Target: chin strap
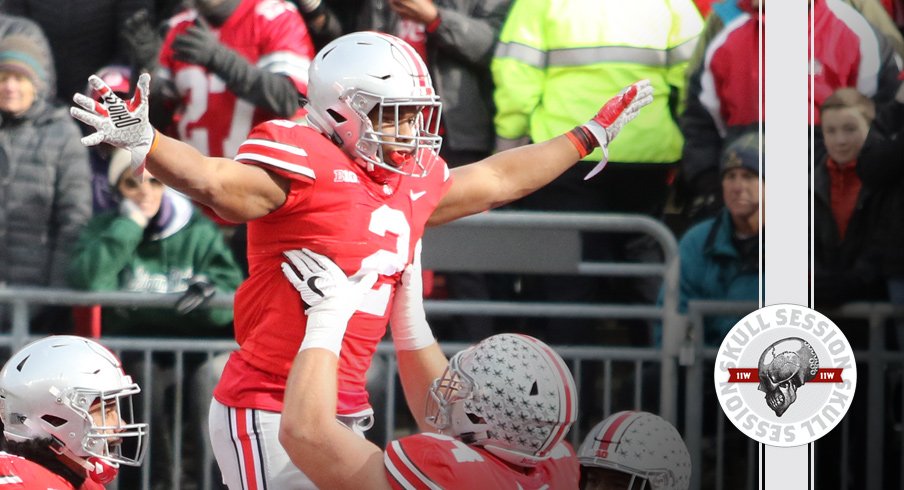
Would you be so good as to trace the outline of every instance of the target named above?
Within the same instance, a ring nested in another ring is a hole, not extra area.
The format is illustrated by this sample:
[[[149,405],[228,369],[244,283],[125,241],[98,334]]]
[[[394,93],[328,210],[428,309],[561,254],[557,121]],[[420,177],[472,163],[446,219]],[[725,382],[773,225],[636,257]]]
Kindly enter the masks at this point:
[[[118,474],[119,463],[107,461],[101,458],[93,456],[85,458],[75,455],[68,447],[55,440],[49,446],[52,451],[59,456],[61,461],[75,471],[84,471],[91,480],[100,484],[105,485],[113,481]]]

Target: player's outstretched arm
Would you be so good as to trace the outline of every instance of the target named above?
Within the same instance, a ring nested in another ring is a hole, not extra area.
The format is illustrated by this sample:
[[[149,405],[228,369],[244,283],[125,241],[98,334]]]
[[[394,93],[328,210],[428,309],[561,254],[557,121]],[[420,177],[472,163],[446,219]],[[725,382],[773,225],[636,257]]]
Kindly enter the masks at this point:
[[[434,226],[500,206],[521,198],[546,185],[596,148],[602,148],[604,157],[586,176],[585,181],[603,169],[608,159],[608,145],[617,135],[623,126],[635,118],[639,111],[653,100],[652,88],[648,80],[642,80],[629,86],[605,103],[598,113],[589,121],[565,134],[548,141],[500,152],[481,161],[453,169],[453,184],[430,218],[428,224]]]
[[[417,242],[413,263],[406,268],[394,296],[390,319],[390,326],[397,357],[399,374],[408,407],[421,432],[435,430],[426,423],[426,402],[432,382],[443,374],[448,365],[448,361],[434,338],[432,331],[427,322],[423,301],[423,290],[421,260],[421,241]]]
[[[349,281],[339,267],[326,257],[304,249],[289,251],[284,254],[288,260],[282,264],[284,274],[300,293],[307,317],[306,333],[289,374],[279,432],[279,440],[295,465],[311,479],[318,488],[359,490],[363,488],[390,489],[383,466],[383,454],[379,447],[356,435],[336,420],[337,392],[337,370],[340,348],[347,324],[367,290],[372,287],[377,277],[375,273],[365,276],[358,282]]]
[[[73,99],[78,106],[70,108],[71,116],[94,128],[96,132],[81,139],[82,143],[89,146],[105,143],[130,151],[132,166],[138,176],[145,165],[154,177],[211,208],[227,220],[241,222],[263,216],[276,209],[285,201],[289,185],[287,180],[260,167],[240,164],[230,159],[206,157],[189,145],[163,135],[152,127],[148,118],[148,100],[150,75],[141,74],[135,93],[129,101],[123,101],[99,78],[92,75],[88,83],[100,97],[100,102],[82,94],[74,94]]]

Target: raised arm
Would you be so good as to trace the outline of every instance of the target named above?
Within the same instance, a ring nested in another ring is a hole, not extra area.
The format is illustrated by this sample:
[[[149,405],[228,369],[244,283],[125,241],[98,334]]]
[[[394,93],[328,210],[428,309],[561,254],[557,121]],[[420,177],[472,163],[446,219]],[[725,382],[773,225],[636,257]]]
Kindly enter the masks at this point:
[[[284,273],[300,293],[308,317],[305,335],[288,377],[279,432],[279,439],[293,463],[319,488],[342,489],[391,489],[385,475],[382,451],[377,446],[358,436],[336,420],[337,392],[337,370],[340,348],[347,324],[367,290],[371,288],[377,277],[375,273],[366,276],[356,283],[350,282],[340,268],[323,256],[303,249],[284,253],[289,260],[282,265]]]
[[[500,206],[521,198],[539,189],[556,178],[582,158],[598,147],[603,148],[603,159],[584,179],[589,179],[601,170],[607,161],[607,147],[623,126],[633,119],[641,108],[653,101],[652,88],[648,80],[643,80],[633,84],[608,101],[590,121],[563,135],[544,142],[516,148],[498,153],[478,162],[452,170],[453,184],[428,221],[428,225],[434,226]]]
[[[398,361],[399,375],[409,410],[421,431],[434,431],[426,422],[425,408],[432,382],[443,375],[448,365],[448,361],[435,340],[426,318],[423,302],[423,287],[420,257],[421,253],[421,241],[416,246],[414,263],[406,268],[395,293],[390,320],[391,330]]]
[[[154,129],[148,119],[148,88],[151,77],[147,74],[141,74],[135,93],[130,101],[126,102],[117,97],[101,79],[95,76],[89,78],[90,85],[101,98],[100,102],[81,94],[75,94],[73,99],[79,106],[70,109],[72,116],[97,130],[94,134],[82,138],[82,143],[88,146],[105,143],[131,151],[132,165],[137,175],[141,175],[140,169],[146,166],[153,176],[169,186],[210,207],[226,220],[241,222],[264,216],[282,205],[288,194],[289,180],[257,166],[244,165],[230,159],[206,157],[189,145],[164,135]]]

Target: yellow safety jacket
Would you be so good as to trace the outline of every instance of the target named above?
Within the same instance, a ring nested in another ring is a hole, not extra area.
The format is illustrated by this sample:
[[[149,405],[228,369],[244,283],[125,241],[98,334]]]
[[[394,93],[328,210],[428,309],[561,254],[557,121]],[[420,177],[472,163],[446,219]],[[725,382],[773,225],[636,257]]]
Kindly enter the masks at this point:
[[[681,157],[683,139],[675,119],[679,110],[676,103],[684,98],[686,66],[704,24],[692,0],[516,0],[503,27],[491,67],[496,87],[494,95],[497,112],[494,122],[498,138],[514,140],[528,136],[535,142],[551,139],[590,119],[608,99],[633,82],[646,78],[651,80],[654,90],[654,102],[642,110],[635,120],[626,126],[609,147],[609,161],[636,163],[676,163]],[[603,155],[597,150],[584,159],[598,161]]]

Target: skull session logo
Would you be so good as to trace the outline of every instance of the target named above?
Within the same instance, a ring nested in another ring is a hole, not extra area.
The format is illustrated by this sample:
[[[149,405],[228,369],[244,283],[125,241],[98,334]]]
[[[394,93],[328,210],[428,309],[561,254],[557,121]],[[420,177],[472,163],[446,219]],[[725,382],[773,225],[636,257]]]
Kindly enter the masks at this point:
[[[856,367],[852,348],[843,334],[833,322],[817,311],[799,305],[781,304],[762,308],[748,315],[735,325],[723,340],[716,359],[714,378],[718,398],[726,415],[737,428],[753,439],[765,444],[784,447],[796,446],[815,441],[833,429],[846,413],[856,389]]]

